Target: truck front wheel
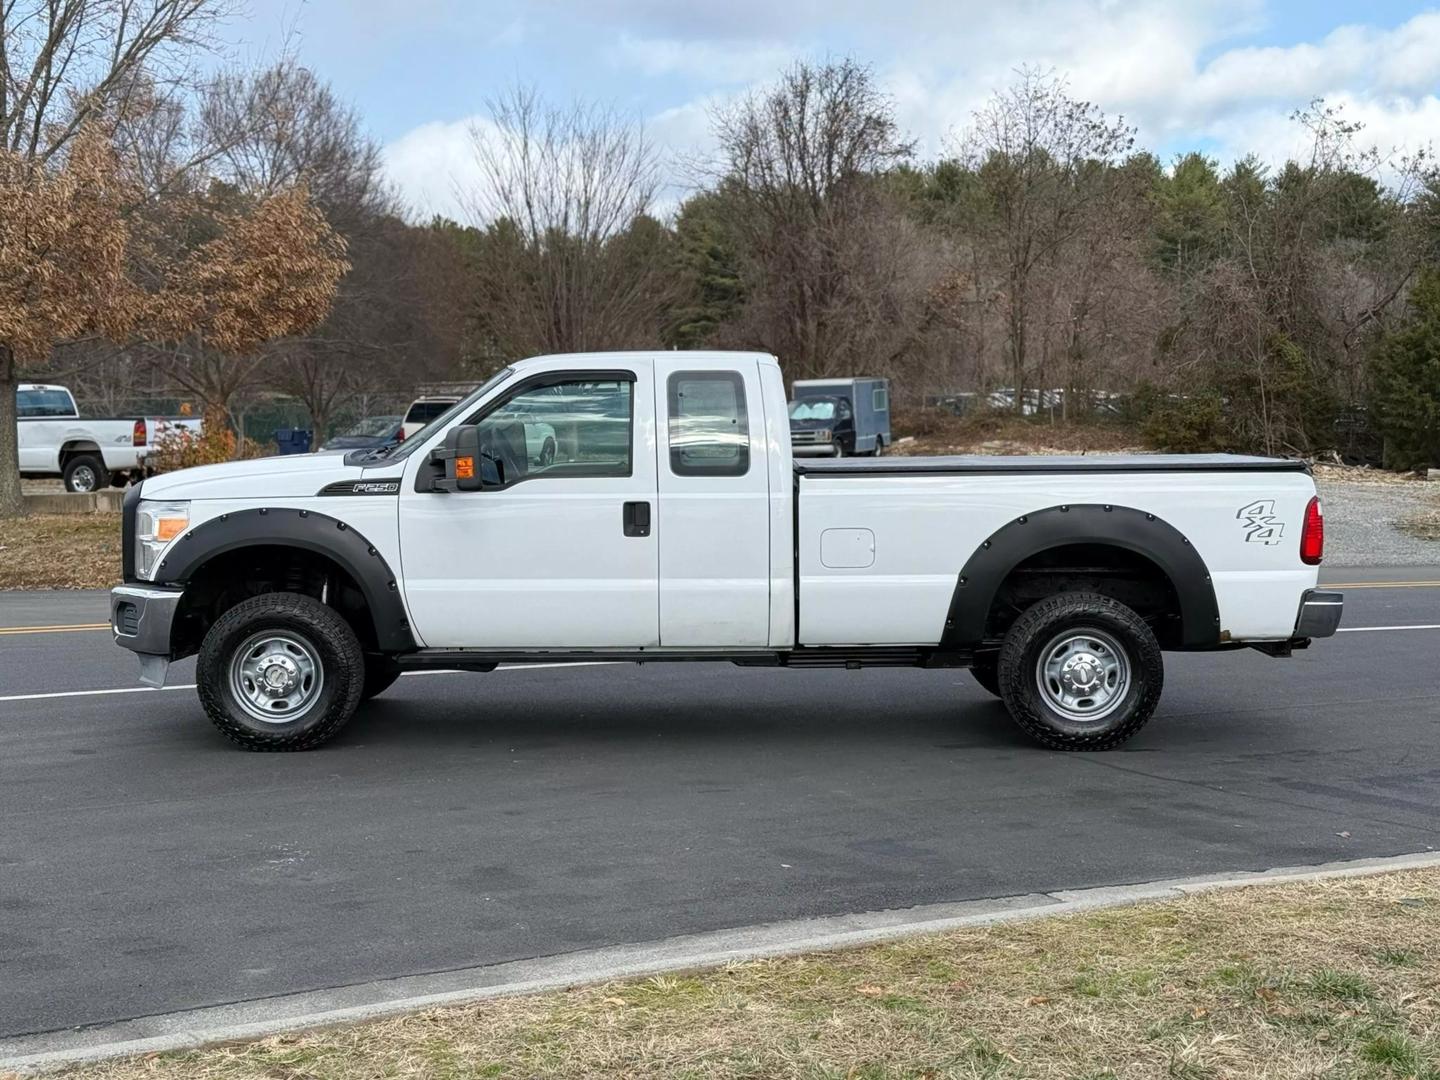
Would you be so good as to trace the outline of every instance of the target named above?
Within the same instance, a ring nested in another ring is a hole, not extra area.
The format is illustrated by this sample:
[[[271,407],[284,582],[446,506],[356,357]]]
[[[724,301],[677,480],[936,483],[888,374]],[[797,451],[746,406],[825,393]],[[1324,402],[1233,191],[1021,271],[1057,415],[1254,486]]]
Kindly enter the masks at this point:
[[[250,598],[225,611],[207,631],[195,670],[199,698],[209,718],[226,736],[245,749],[260,751],[303,750],[318,746],[335,736],[358,708],[365,685],[365,663],[361,645],[352,628],[338,613],[310,596],[279,591]]]
[[[1163,662],[1159,645],[1147,623],[1129,607],[1099,594],[1072,593],[1053,596],[1034,604],[1016,620],[1005,639],[999,656],[998,675],[999,693],[1019,727],[1049,748],[1064,750],[1105,750],[1119,745],[1139,731],[1155,712],[1163,685]]]

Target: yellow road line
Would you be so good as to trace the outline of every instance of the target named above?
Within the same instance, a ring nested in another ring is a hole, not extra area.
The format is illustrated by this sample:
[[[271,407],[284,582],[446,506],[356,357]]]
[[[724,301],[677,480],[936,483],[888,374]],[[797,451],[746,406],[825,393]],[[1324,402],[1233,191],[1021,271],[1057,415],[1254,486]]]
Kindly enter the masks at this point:
[[[110,623],[100,623],[98,624],[84,624],[18,627],[0,627],[0,635],[11,635],[72,632],[110,630]]]

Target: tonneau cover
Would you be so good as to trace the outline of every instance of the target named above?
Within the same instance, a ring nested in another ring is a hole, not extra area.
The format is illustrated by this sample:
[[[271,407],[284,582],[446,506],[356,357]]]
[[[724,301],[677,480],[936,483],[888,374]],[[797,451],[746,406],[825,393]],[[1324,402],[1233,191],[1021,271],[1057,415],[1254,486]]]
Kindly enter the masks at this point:
[[[795,469],[798,474],[813,477],[949,474],[1025,474],[1193,472],[1311,472],[1307,462],[1296,459],[1227,454],[1096,454],[1092,455],[1045,455],[1011,456],[967,455],[923,457],[888,456],[876,458],[843,458],[795,459]]]

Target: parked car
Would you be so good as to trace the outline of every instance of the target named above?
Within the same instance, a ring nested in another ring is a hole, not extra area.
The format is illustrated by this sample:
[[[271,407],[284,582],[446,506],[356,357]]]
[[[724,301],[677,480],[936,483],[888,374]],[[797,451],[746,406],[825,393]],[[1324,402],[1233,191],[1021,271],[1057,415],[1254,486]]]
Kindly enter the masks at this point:
[[[122,518],[125,584],[112,590],[111,619],[117,643],[140,656],[142,682],[163,686],[169,663],[198,654],[195,678],[204,712],[227,737],[247,749],[309,749],[335,736],[359,706],[408,671],[442,668],[488,671],[503,663],[704,661],[782,667],[968,667],[1028,734],[1053,749],[1092,750],[1118,746],[1148,722],[1162,694],[1163,650],[1220,651],[1246,646],[1280,657],[1336,632],[1344,597],[1317,588],[1324,519],[1304,461],[1229,455],[953,457],[794,462],[786,435],[784,383],[777,360],[762,354],[649,352],[540,357],[503,369],[422,435],[388,448],[212,465],[148,479],[127,495]],[[517,448],[526,415],[562,432],[564,454],[537,470]]]
[[[61,477],[68,492],[93,492],[113,484],[118,487],[144,476],[146,458],[157,437],[167,431],[182,428],[198,432],[201,426],[201,418],[169,417],[81,418],[72,394],[64,385],[20,384],[17,390],[17,437],[20,473],[23,478]]]
[[[861,454],[880,456],[891,441],[888,380],[872,378],[797,380],[792,385],[792,399],[789,405],[791,443],[795,456],[843,456]]]
[[[464,395],[425,395],[418,398],[407,409],[400,428],[400,441],[409,438],[461,400]]]
[[[403,417],[396,415],[380,415],[366,418],[340,434],[333,437],[318,448],[319,454],[380,447],[399,440],[399,435],[403,422]]]

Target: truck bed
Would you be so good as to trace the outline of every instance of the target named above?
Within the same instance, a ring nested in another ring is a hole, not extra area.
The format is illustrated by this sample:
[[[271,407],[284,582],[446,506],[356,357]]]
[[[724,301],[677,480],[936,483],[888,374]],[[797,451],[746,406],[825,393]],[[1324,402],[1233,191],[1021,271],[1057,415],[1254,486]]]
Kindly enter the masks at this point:
[[[1017,551],[1026,540],[1006,529],[1033,520],[1032,536],[1051,511],[1068,515],[1060,534],[1072,543],[1112,542],[1142,553],[1153,547],[1152,529],[1175,529],[1174,541],[1204,561],[1186,573],[1212,585],[1219,610],[1218,632],[1226,640],[1283,639],[1293,633],[1298,595],[1315,585],[1315,569],[1299,561],[1300,530],[1314,486],[1304,461],[1253,456],[1132,454],[1122,455],[891,457],[796,461],[799,644],[808,645],[927,645],[942,640],[956,586],[977,550]],[[1098,507],[1104,520],[1087,515]]]

